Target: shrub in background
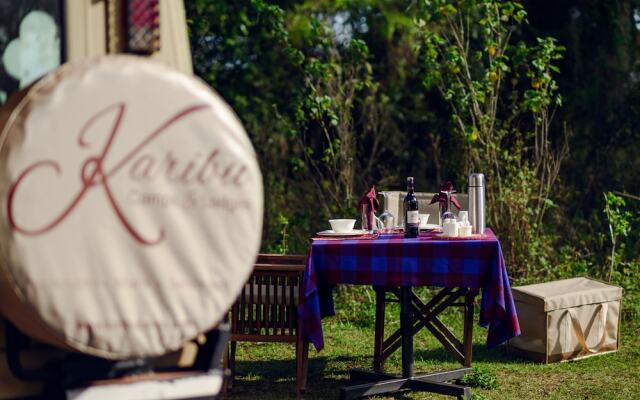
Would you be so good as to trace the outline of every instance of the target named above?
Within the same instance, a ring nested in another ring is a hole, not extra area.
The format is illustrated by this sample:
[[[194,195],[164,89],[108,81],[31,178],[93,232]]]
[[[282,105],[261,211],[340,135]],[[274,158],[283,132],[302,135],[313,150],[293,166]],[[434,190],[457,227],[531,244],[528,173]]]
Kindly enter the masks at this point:
[[[555,107],[562,105],[553,74],[559,71],[556,65],[563,49],[553,38],[538,38],[531,44],[513,40],[514,33],[526,22],[526,12],[519,2],[495,0],[435,0],[419,2],[419,16],[416,20],[422,37],[420,51],[425,67],[424,85],[436,88],[451,107],[451,118],[454,132],[460,136],[466,163],[460,171],[464,177],[471,172],[483,172],[487,180],[488,225],[494,227],[501,238],[505,238],[505,250],[508,264],[517,275],[526,277],[536,266],[540,253],[539,238],[542,233],[542,222],[548,209],[553,206],[553,197],[562,161],[568,151],[565,141],[558,149],[552,145],[549,133]]]
[[[212,85],[229,103],[242,119],[257,152],[265,182],[265,214],[263,251],[306,253],[312,233],[328,228],[326,220],[328,216],[356,217],[354,199],[375,182],[379,189],[402,189],[404,176],[415,175],[419,190],[431,191],[442,181],[452,179],[461,190],[472,167],[488,175],[489,223],[498,230],[515,284],[585,275],[608,279],[625,287],[625,309],[639,316],[640,239],[636,229],[610,236],[609,223],[619,227],[617,215],[637,226],[640,202],[632,197],[624,197],[627,203],[610,202],[606,213],[602,190],[628,190],[638,194],[638,174],[627,173],[640,163],[637,146],[640,86],[633,72],[637,31],[625,29],[634,9],[623,4],[605,7],[595,0],[584,2],[527,2],[527,8],[545,22],[530,27],[527,13],[517,2],[457,0],[365,0],[324,1],[296,0],[274,2],[263,0],[195,0],[186,2],[195,73]],[[571,138],[573,155],[562,172],[563,188],[559,190],[557,171],[566,152],[562,119],[579,128]],[[571,45],[564,60],[559,58],[564,52],[555,40],[543,37],[551,31]],[[550,124],[560,102],[559,91],[570,96],[560,110],[560,123]],[[560,62],[565,84],[559,89],[555,82]],[[564,30],[554,30],[545,24],[554,22]],[[587,15],[599,23],[585,23]],[[584,84],[592,76],[593,84]]]

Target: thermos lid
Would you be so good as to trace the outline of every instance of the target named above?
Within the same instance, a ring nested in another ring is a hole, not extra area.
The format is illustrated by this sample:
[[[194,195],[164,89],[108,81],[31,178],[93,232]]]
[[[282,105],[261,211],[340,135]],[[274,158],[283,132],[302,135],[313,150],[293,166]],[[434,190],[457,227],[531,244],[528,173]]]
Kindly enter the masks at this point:
[[[484,174],[480,173],[473,173],[469,175],[469,186],[472,187],[484,187],[485,180],[484,178]]]

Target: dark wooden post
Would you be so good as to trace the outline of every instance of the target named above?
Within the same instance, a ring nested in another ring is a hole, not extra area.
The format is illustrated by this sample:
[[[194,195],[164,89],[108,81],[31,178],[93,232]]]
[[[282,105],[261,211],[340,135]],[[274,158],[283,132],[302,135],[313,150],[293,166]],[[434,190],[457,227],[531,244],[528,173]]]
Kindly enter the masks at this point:
[[[470,367],[472,362],[473,333],[474,304],[475,298],[478,291],[477,289],[470,289],[465,295],[464,318],[464,326],[463,351],[464,367]]]
[[[413,322],[412,291],[412,287],[401,287],[400,290],[400,317],[402,341],[402,378],[409,378],[413,376]]]
[[[376,294],[375,326],[374,345],[373,370],[377,372],[382,372],[383,370],[384,359],[382,358],[382,354],[384,338],[384,334],[385,314],[386,304],[385,300],[386,292],[383,287],[374,287]]]

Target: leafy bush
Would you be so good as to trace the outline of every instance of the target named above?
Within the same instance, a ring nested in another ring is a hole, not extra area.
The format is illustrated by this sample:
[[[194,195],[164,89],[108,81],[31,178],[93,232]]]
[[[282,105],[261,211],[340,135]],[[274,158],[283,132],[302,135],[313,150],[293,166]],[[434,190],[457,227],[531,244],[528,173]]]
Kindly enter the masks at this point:
[[[640,221],[629,209],[624,198],[613,193],[607,191],[604,195],[605,202],[604,211],[607,220],[610,243],[610,253],[608,257],[608,263],[603,263],[603,268],[599,271],[594,271],[602,278],[619,285],[626,291],[624,316],[629,319],[640,316],[640,261],[636,252],[627,250],[629,246],[626,240],[631,239],[637,242],[637,238],[630,238],[631,228]]]
[[[541,228],[545,214],[553,204],[552,198],[560,169],[560,165],[568,150],[566,146],[555,149],[550,140],[550,127],[555,107],[562,105],[553,74],[559,72],[556,62],[560,59],[563,49],[552,37],[537,38],[533,44],[512,40],[513,35],[527,20],[527,15],[521,3],[501,0],[465,1],[436,0],[424,2],[417,22],[422,38],[420,50],[426,72],[423,82],[429,87],[436,87],[451,107],[451,117],[455,133],[460,137],[467,164],[461,170],[463,177],[472,172],[483,172],[487,180],[488,223],[507,239],[505,249],[508,264],[521,277],[531,273],[547,250],[536,245],[535,241],[543,232]]]
[[[424,102],[424,94],[407,89],[413,84],[408,80],[418,72],[406,67],[415,57],[406,39],[413,26],[401,3],[377,6],[372,9],[357,3],[308,2],[294,1],[275,5],[263,0],[242,0],[231,2],[219,0],[195,0],[186,4],[195,72],[220,92],[241,118],[257,151],[264,177],[265,209],[263,251],[286,251],[305,254],[310,236],[317,231],[327,229],[328,217],[356,217],[356,199],[372,184],[392,189],[401,176],[426,170],[428,147],[416,148],[414,139],[422,135],[424,129],[430,130],[425,110],[407,110],[401,102],[415,106]],[[372,64],[373,58],[392,51],[396,54],[382,64]],[[389,32],[401,37],[402,46],[396,46]],[[364,32],[380,22],[385,29]],[[398,118],[405,125],[403,130],[397,125]],[[441,141],[438,148],[443,149],[447,142]]]
[[[477,387],[483,389],[498,389],[498,383],[495,374],[486,368],[474,366],[471,373],[466,374],[460,381],[462,384],[473,387]]]
[[[627,28],[635,9],[621,5],[602,8],[599,2],[525,2],[527,11],[516,1],[480,0],[378,1],[324,1],[296,0],[274,3],[264,0],[196,0],[185,2],[195,73],[216,89],[239,115],[253,142],[264,177],[265,197],[263,251],[305,254],[313,233],[327,228],[328,216],[356,217],[354,200],[374,182],[379,189],[402,189],[404,176],[415,176],[418,190],[430,191],[443,181],[452,179],[461,190],[470,171],[486,173],[490,224],[499,234],[512,278],[516,284],[586,275],[614,282],[625,288],[625,316],[640,316],[640,232],[631,228],[639,223],[640,205],[637,196],[601,195],[602,190],[637,190],[639,174],[632,173],[640,164],[637,123],[640,113],[640,83],[630,74],[637,63],[637,30]],[[572,156],[562,174],[563,188],[557,186],[560,163],[566,154],[563,120],[550,125],[556,110],[580,127],[572,137]],[[562,34],[546,24],[561,24],[565,43],[573,43],[565,59],[563,47],[547,33]],[[574,13],[597,19],[592,25],[568,15]],[[560,89],[555,82],[562,61],[564,84]],[[367,296],[367,292],[344,293],[345,298]],[[532,12],[545,24],[534,25]],[[593,36],[592,26],[607,32]],[[561,100],[560,90],[571,96]],[[615,52],[616,62],[607,61]],[[592,77],[601,77],[584,85]]]

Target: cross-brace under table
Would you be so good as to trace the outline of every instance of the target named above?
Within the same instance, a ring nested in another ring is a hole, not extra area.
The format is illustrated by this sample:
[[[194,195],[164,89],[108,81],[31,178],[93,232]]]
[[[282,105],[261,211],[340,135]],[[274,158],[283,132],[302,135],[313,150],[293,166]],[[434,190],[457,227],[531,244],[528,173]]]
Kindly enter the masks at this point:
[[[474,303],[478,290],[466,288],[443,288],[426,303],[413,293],[413,287],[376,287],[376,311],[374,357],[373,366],[375,371],[354,370],[350,371],[350,381],[355,382],[365,382],[341,388],[340,399],[346,400],[379,394],[391,393],[405,389],[437,393],[471,400],[471,391],[469,387],[446,382],[461,378],[471,370]],[[463,368],[426,374],[414,375],[413,368],[414,357],[413,344],[413,336],[423,328],[428,329],[448,351],[462,364]],[[461,342],[437,317],[450,306],[459,306],[464,308],[464,319],[463,338]],[[386,301],[400,301],[400,328],[384,340],[384,318]],[[385,360],[400,347],[402,348],[402,376],[397,376],[381,372]],[[398,300],[385,298],[387,293],[394,294]]]

